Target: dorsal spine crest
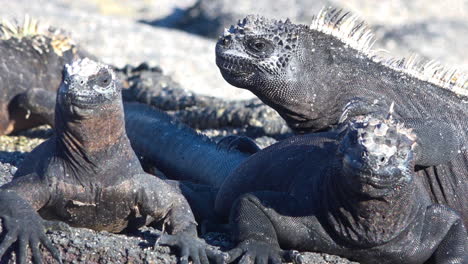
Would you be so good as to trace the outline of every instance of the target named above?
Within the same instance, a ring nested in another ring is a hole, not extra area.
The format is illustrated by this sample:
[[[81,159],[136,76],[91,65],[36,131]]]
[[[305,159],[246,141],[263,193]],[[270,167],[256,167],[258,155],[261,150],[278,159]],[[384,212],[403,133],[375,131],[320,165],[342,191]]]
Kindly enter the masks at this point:
[[[310,27],[311,30],[315,30],[334,37],[340,40],[347,45],[370,58],[375,62],[377,62],[396,71],[404,73],[423,81],[426,81],[451,91],[457,95],[467,97],[468,95],[468,74],[454,68],[447,67],[433,60],[428,61],[420,58],[415,54],[407,58],[385,58],[377,54],[379,52],[371,48],[375,42],[374,35],[365,22],[359,19],[357,15],[353,15],[338,8],[327,7],[321,10],[318,15],[314,17]]]
[[[24,19],[22,24],[17,21],[12,22],[6,19],[2,19],[0,23],[0,40],[8,40],[13,38],[20,40],[24,38],[30,38],[33,42],[33,48],[40,54],[49,52],[46,39],[50,38],[50,44],[57,55],[62,56],[65,51],[75,48],[75,42],[64,32],[60,30],[54,29],[44,25],[41,25],[38,20],[29,17],[29,15],[25,15]]]

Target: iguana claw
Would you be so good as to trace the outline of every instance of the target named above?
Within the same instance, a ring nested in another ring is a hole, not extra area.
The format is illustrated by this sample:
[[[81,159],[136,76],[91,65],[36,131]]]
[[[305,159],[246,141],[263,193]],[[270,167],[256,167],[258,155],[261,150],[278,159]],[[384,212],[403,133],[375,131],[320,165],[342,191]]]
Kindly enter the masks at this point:
[[[177,248],[179,250],[180,260],[180,264],[188,264],[190,258],[194,264],[210,264],[209,259],[213,260],[216,263],[225,263],[228,258],[227,254],[217,250],[209,248],[206,243],[202,240],[188,233],[183,232],[176,234],[172,235],[166,234],[161,235],[156,241],[155,246],[160,246],[158,245],[173,247]]]
[[[18,242],[18,248],[17,253],[20,264],[27,263],[27,247],[29,246],[31,250],[33,263],[42,263],[42,259],[38,244],[42,244],[51,254],[53,258],[57,260],[58,263],[62,263],[60,253],[52,244],[45,234],[45,230],[42,218],[37,213],[30,205],[14,192],[6,191],[2,191],[0,195],[0,199],[3,208],[0,209],[0,216],[5,234],[3,241],[0,244],[0,258],[14,242]]]
[[[240,257],[239,264],[255,263],[256,264],[272,263],[273,264],[281,264],[283,259],[285,258],[287,252],[282,250],[278,247],[261,241],[248,240],[243,242],[237,247],[228,252],[229,256],[228,264],[232,262]]]

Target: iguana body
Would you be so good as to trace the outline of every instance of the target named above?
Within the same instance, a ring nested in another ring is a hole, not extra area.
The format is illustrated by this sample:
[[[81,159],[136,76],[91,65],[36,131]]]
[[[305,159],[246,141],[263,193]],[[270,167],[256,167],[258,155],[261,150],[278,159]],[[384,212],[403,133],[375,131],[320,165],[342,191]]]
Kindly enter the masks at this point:
[[[39,243],[44,244],[53,254],[59,261],[56,251],[45,236],[42,221],[37,212],[46,219],[63,221],[73,226],[116,232],[154,221],[163,221],[165,228],[171,235],[165,235],[159,239],[160,243],[181,248],[182,262],[188,262],[189,256],[195,261],[208,262],[204,244],[197,240],[196,222],[188,204],[183,196],[166,182],[144,172],[126,134],[120,87],[111,69],[88,59],[83,59],[66,66],[64,73],[64,79],[58,91],[55,115],[54,135],[36,148],[29,154],[18,169],[13,180],[0,188],[0,200],[2,205],[0,212],[6,234],[0,246],[0,257],[13,242],[18,239],[20,264],[26,262],[26,247],[30,246],[34,262],[39,263],[41,258],[38,252]]]
[[[421,66],[413,59],[397,61],[387,61],[371,55],[370,46],[372,34],[356,18],[335,9],[322,13],[315,19],[311,27],[267,19],[255,16],[249,16],[230,28],[219,40],[216,48],[217,64],[226,80],[235,86],[248,89],[273,108],[283,117],[291,128],[298,132],[310,132],[326,130],[336,126],[341,121],[361,115],[384,113],[393,102],[395,106],[395,118],[412,126],[418,136],[419,150],[415,168],[434,202],[448,205],[463,215],[464,222],[468,224],[468,152],[466,143],[468,139],[468,103],[466,77],[455,71],[446,70],[434,63]],[[426,135],[429,130],[441,132]]]
[[[418,175],[413,172],[413,152],[415,137],[408,129],[390,119],[382,121],[367,117],[349,123],[342,133],[325,132],[292,137],[271,146],[253,155],[233,172],[225,181],[217,196],[216,209],[225,211],[226,205],[233,204],[230,215],[234,238],[240,245],[230,253],[233,258],[243,255],[239,263],[280,263],[280,259],[289,255],[284,249],[322,252],[342,256],[363,263],[462,263],[468,259],[467,232],[459,215],[446,206],[433,204],[430,197]],[[275,162],[271,162],[271,157],[275,157]]]

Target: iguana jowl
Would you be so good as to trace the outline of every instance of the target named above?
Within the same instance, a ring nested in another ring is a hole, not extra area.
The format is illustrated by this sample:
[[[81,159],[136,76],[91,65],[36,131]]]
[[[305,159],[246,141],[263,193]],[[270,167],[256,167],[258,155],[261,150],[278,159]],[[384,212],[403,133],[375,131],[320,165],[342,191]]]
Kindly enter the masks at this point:
[[[18,169],[12,182],[0,187],[0,213],[6,233],[0,246],[0,257],[4,254],[9,246],[18,240],[18,252],[20,263],[26,263],[27,247],[31,248],[32,258],[35,263],[42,262],[38,247],[41,242],[53,253],[54,258],[60,261],[57,252],[44,234],[43,221],[36,212],[46,219],[63,221],[73,226],[113,232],[120,232],[128,227],[133,227],[154,221],[162,221],[169,234],[165,234],[159,239],[159,243],[177,247],[181,249],[182,262],[188,263],[189,257],[194,261],[208,263],[207,255],[215,256],[197,237],[196,223],[188,203],[181,193],[162,180],[144,172],[125,132],[124,117],[120,86],[113,72],[109,67],[84,58],[66,66],[63,80],[58,91],[55,113],[54,135],[36,148],[27,156]]]
[[[418,146],[415,151],[416,169],[433,201],[448,205],[462,214],[464,221],[468,224],[468,128],[468,89],[467,76],[455,71],[445,69],[434,63],[423,64],[414,59],[402,60],[385,60],[377,56],[371,51],[372,33],[355,17],[336,9],[330,9],[319,14],[310,26],[292,24],[289,20],[283,21],[272,20],[257,16],[248,16],[225,32],[216,45],[217,64],[224,78],[234,86],[248,89],[273,108],[285,119],[290,127],[298,132],[311,132],[325,130],[335,126],[341,121],[361,115],[385,113],[393,102],[395,106],[395,118],[413,128],[418,136]]]

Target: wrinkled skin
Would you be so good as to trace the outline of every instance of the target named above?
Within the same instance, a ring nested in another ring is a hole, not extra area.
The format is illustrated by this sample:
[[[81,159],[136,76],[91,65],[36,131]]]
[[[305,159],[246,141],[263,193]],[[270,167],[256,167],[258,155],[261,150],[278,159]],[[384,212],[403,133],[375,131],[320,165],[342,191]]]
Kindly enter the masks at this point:
[[[224,183],[217,196],[216,209],[221,213],[227,204],[233,204],[230,214],[230,221],[233,228],[233,235],[239,246],[229,252],[231,262],[239,258],[239,263],[279,263],[290,260],[291,256],[300,263],[300,255],[286,250],[313,251],[337,255],[363,263],[460,263],[467,258],[467,232],[460,215],[446,206],[433,204],[421,181],[413,171],[414,161],[414,151],[417,139],[413,132],[391,119],[383,120],[368,117],[348,122],[341,132],[311,134],[289,138],[254,154],[234,171]],[[271,162],[272,155],[276,160],[275,164]]]
[[[7,234],[0,245],[1,256],[14,241],[18,240],[19,244],[18,255],[21,263],[26,263],[27,255],[27,245],[31,248],[33,262],[41,263],[38,247],[40,243],[46,246],[57,261],[62,262],[56,250],[44,234],[44,227],[42,218],[50,220],[60,220],[72,226],[117,232],[155,221],[162,221],[167,232],[159,238],[158,245],[167,245],[179,249],[182,263],[188,263],[189,258],[196,263],[208,263],[208,257],[220,259],[224,256],[206,248],[206,244],[197,238],[196,223],[187,201],[178,191],[162,180],[144,172],[126,136],[120,87],[111,68],[85,58],[65,67],[63,80],[58,91],[55,118],[54,135],[31,152],[18,169],[13,181],[0,188],[0,199],[2,206],[0,213]]]
[[[299,133],[305,133],[329,130],[340,123],[358,116],[370,114],[384,117],[391,105],[394,104],[394,117],[413,129],[418,137],[418,145],[415,151],[415,171],[423,180],[424,187],[430,194],[430,199],[436,203],[447,205],[461,214],[466,224],[468,224],[468,154],[467,146],[468,138],[468,106],[465,88],[457,87],[450,83],[458,78],[439,77],[445,79],[440,85],[422,80],[424,74],[405,71],[375,60],[368,53],[370,38],[366,28],[347,13],[332,8],[314,21],[321,21],[315,29],[285,21],[270,20],[259,16],[248,16],[225,32],[220,38],[216,46],[216,62],[224,78],[231,84],[251,91],[280,114],[292,129]]]

